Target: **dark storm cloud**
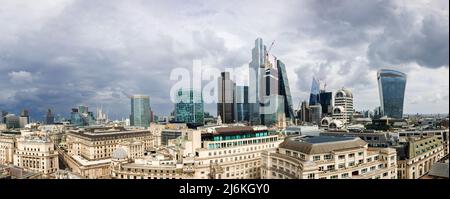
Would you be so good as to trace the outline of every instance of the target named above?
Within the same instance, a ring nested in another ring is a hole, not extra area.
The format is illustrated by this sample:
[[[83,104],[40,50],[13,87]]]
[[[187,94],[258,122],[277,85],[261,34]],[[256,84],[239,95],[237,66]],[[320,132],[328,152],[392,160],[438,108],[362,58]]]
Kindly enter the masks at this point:
[[[405,15],[406,20],[402,20],[398,19],[397,23],[390,26],[386,27],[383,34],[379,35],[375,41],[371,43],[369,47],[368,56],[373,66],[380,65],[395,65],[415,62],[422,66],[433,68],[449,66],[449,35],[448,16],[446,19],[432,14],[425,16],[419,23],[419,25],[413,23],[414,17],[412,16]],[[409,19],[411,22],[407,23]]]
[[[193,59],[201,59],[204,64],[215,68],[238,67],[247,65],[251,58],[251,48],[256,37],[262,37],[267,45],[276,40],[273,52],[287,64],[292,92],[303,96],[294,96],[295,100],[305,98],[310,89],[312,76],[316,76],[326,81],[332,90],[343,86],[354,88],[357,92],[374,93],[370,98],[376,97],[373,72],[380,67],[413,63],[429,68],[448,67],[448,3],[441,5],[429,4],[430,10],[423,9],[421,2],[414,2],[417,6],[405,7],[401,2],[384,0],[284,1],[195,1],[94,1],[80,0],[30,1],[20,6],[15,0],[4,0],[0,11],[0,108],[17,113],[24,108],[35,110],[39,116],[48,108],[53,108],[59,113],[68,113],[72,107],[83,104],[93,107],[103,105],[114,118],[126,117],[129,112],[129,100],[125,94],[149,94],[152,108],[158,114],[168,114],[174,107],[169,101],[169,90],[175,82],[169,80],[170,72],[177,67],[191,69]],[[208,111],[214,112],[215,107],[208,107]],[[363,103],[372,99],[360,99]],[[446,97],[435,97],[441,101]]]

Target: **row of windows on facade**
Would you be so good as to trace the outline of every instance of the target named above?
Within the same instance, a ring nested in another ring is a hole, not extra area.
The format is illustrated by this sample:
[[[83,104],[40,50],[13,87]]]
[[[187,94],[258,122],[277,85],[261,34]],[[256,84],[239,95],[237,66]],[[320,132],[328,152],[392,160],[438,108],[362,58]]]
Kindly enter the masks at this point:
[[[280,159],[272,158],[272,164],[273,162],[272,168],[277,169],[281,168],[282,170],[284,165],[285,166],[288,168],[294,169],[298,167],[296,165],[286,161],[284,161]],[[331,165],[326,165],[326,170],[331,170],[331,171],[335,170],[335,165],[333,164]],[[339,169],[343,169],[346,168],[345,165],[345,163],[341,163],[337,165]],[[355,161],[352,161],[348,163],[348,165],[349,167],[354,166],[356,166]],[[325,171],[325,166],[320,166],[319,169],[319,171]],[[364,160],[359,160],[358,162],[358,166],[359,165],[364,163]],[[367,158],[367,163],[372,162],[372,158]],[[391,160],[395,160],[395,156],[393,156],[392,155]],[[378,158],[375,159],[378,160]],[[277,166],[278,164],[278,168]]]
[[[285,175],[282,174],[282,173],[278,173],[278,177],[282,179],[284,178],[286,179],[290,178],[286,175],[289,175],[296,176],[297,173],[288,169],[279,168],[280,172],[284,172]],[[372,172],[376,171],[376,166],[373,166],[369,168],[371,169],[366,168],[360,169],[362,170],[357,170],[358,174],[360,173],[363,174],[368,174],[368,172]],[[308,174],[307,178],[310,179],[315,179],[315,174],[313,173],[309,174]],[[341,178],[349,178],[349,174],[351,173],[342,173],[341,176]],[[330,176],[330,179],[337,179],[338,177],[338,175],[334,175]],[[272,175],[273,177],[277,177],[277,172],[273,171],[272,170]],[[388,172],[384,172],[386,173],[383,173],[383,177],[386,177],[388,174]],[[384,168],[383,167],[381,164],[377,167],[380,169]],[[327,179],[327,177],[322,177],[319,179]],[[391,171],[391,174],[394,174],[395,172],[396,171]],[[263,173],[265,174],[265,170]],[[395,176],[392,177],[395,178]],[[357,171],[352,171],[355,172]]]
[[[233,158],[224,158],[222,159],[222,158],[220,159],[210,160],[210,164],[215,163],[220,163],[227,162],[229,159],[229,161],[233,161]],[[234,161],[250,159],[255,158],[255,154],[251,154],[253,155],[244,156],[240,156],[234,157]],[[259,157],[260,155],[261,154],[256,154],[256,157]]]
[[[46,156],[46,154],[42,153],[36,153],[30,152],[18,151],[17,154],[20,155],[35,156]]]
[[[265,143],[269,142],[273,142],[277,140],[279,138],[274,137],[273,138],[269,138],[257,139],[240,141],[228,142],[212,143],[208,145],[208,149],[212,149],[223,148],[239,146],[255,144]]]
[[[240,153],[241,152],[241,149],[233,149],[233,151],[230,150],[226,150],[213,152],[209,152],[208,155],[209,156],[213,156],[222,155],[222,152],[225,156],[227,153],[227,151],[228,151],[228,154]],[[253,147],[249,147],[245,148],[246,153],[247,152],[249,151],[260,150],[265,149],[270,147],[274,147],[274,144],[269,144],[267,145],[257,146]],[[243,152],[244,152],[244,148],[242,151]]]
[[[289,150],[287,150],[285,151],[286,155],[291,156],[298,158],[299,158],[302,160],[306,160],[306,155],[302,153],[294,152],[296,151],[292,152]],[[325,154],[327,155],[323,155],[323,159],[321,155],[314,155],[313,157],[313,161],[327,160],[331,160],[333,159],[333,155],[329,154]],[[338,155],[338,159],[341,160],[346,158],[346,157],[350,158],[354,158],[356,154],[354,153],[349,153],[351,154],[343,155]],[[358,156],[363,156],[364,153],[362,152],[358,152]],[[376,156],[376,160],[378,160],[378,158],[380,157]]]
[[[96,145],[105,144],[118,144],[116,143],[123,141],[119,138],[123,138],[123,137],[124,136],[121,136],[116,139],[112,140],[100,141],[96,141],[92,143]],[[144,136],[140,135],[140,136],[133,137],[134,139],[139,140],[150,140],[152,139],[151,135],[148,135]],[[126,138],[128,137],[124,137],[125,138]]]

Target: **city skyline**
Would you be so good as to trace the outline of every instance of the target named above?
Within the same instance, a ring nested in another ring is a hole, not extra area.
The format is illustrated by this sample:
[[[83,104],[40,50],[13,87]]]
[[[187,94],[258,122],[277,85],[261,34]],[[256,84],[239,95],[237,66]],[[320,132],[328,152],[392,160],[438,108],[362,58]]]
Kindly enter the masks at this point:
[[[175,105],[169,102],[169,91],[174,82],[169,80],[170,70],[179,67],[190,69],[193,59],[200,59],[205,65],[222,70],[226,68],[239,68],[244,78],[236,83],[245,86],[245,72],[251,59],[255,38],[262,37],[268,45],[275,40],[271,51],[283,60],[288,76],[294,108],[298,109],[299,101],[308,100],[313,76],[327,83],[327,91],[336,91],[343,87],[351,89],[354,96],[354,106],[356,110],[372,110],[380,105],[376,71],[383,68],[392,68],[408,74],[404,106],[404,114],[448,112],[449,67],[448,56],[448,1],[413,1],[406,5],[399,1],[357,1],[327,2],[335,5],[330,6],[320,1],[287,2],[283,4],[267,1],[259,3],[234,2],[221,2],[216,4],[201,2],[186,5],[176,14],[167,11],[177,7],[178,1],[161,2],[155,5],[141,2],[109,2],[63,1],[44,1],[31,7],[16,1],[2,1],[5,12],[0,12],[0,87],[0,109],[18,115],[24,109],[28,109],[33,120],[38,115],[44,117],[49,107],[55,115],[69,115],[72,108],[81,104],[94,108],[101,103],[112,119],[128,118],[130,111],[129,98],[123,93],[136,94],[140,93],[150,96],[152,109],[156,115],[169,115]],[[205,104],[205,110],[216,116],[216,104]]]

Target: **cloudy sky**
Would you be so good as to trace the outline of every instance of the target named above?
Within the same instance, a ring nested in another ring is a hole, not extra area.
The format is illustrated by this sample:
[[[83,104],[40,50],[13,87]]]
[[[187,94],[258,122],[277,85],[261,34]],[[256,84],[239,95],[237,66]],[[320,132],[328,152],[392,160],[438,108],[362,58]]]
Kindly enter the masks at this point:
[[[79,0],[0,0],[0,109],[18,114],[21,109],[26,108],[34,115],[42,116],[48,107],[61,114],[69,114],[71,107],[84,104],[94,107],[102,105],[114,119],[129,115],[130,104],[127,94],[148,94],[151,98],[151,105],[156,114],[166,115],[174,108],[169,99],[169,90],[175,82],[168,79],[173,68],[185,68],[191,70],[193,59],[201,60],[204,65],[218,69],[231,68],[246,69],[251,59],[251,50],[257,37],[262,37],[267,45],[276,40],[271,52],[286,63],[295,109],[299,101],[307,99],[313,75],[326,82],[328,91],[346,87],[354,91],[356,110],[372,109],[379,105],[376,71],[381,68],[395,68],[408,74],[405,105],[405,113],[448,113],[449,106],[449,2],[442,0],[397,0],[294,0],[290,1],[232,0],[223,1],[169,0],[159,1],[135,0],[125,1],[117,0],[101,1]],[[207,105],[205,109],[215,114],[215,105]]]

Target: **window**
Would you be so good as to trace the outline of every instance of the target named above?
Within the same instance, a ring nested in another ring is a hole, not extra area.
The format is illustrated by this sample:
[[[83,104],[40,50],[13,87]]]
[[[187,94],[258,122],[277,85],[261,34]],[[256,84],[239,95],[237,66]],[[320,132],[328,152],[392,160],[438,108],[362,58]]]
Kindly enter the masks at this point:
[[[363,154],[363,152],[358,152],[358,156],[362,156]]]
[[[345,163],[340,163],[338,166],[339,169],[343,169],[345,167]]]
[[[372,160],[372,158],[367,158],[366,160],[367,162],[371,162]]]
[[[314,179],[315,175],[312,173],[310,174],[308,174],[308,179]]]
[[[337,179],[339,177],[336,175],[334,175],[329,178],[331,179]]]
[[[361,174],[362,172],[363,174],[367,172],[367,168],[365,168],[361,170]]]
[[[333,157],[329,154],[328,154],[324,156],[324,159],[327,160],[331,160],[332,158]]]
[[[347,173],[343,173],[342,175],[341,173],[341,178],[348,178],[349,176],[349,174]]]
[[[339,154],[338,159],[342,160],[340,159],[345,159],[345,155],[340,155]]]
[[[353,161],[351,162],[349,162],[348,165],[350,166],[354,166],[355,164],[355,162]]]
[[[363,164],[363,159],[362,159],[358,161],[359,164]]]
[[[352,153],[348,155],[350,159],[351,158],[352,158],[356,155]]]
[[[327,168],[327,170],[334,170],[335,169],[335,165],[328,165]]]
[[[320,160],[320,156],[313,156],[313,160],[315,161],[319,161]]]
[[[300,154],[300,158],[301,160],[305,160],[305,155],[304,154]]]

